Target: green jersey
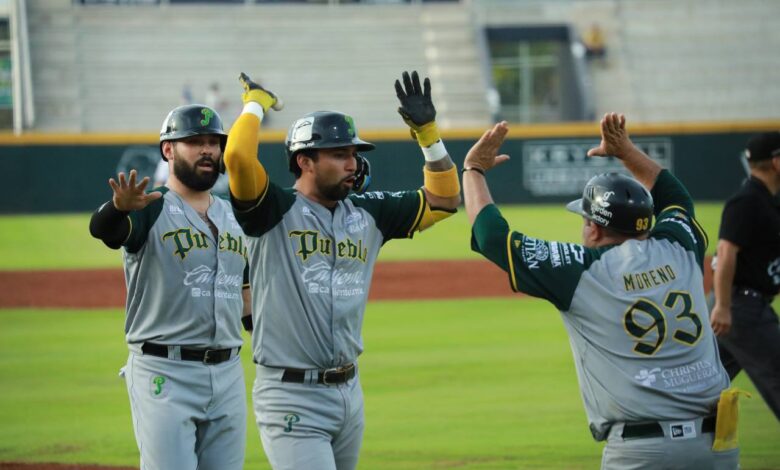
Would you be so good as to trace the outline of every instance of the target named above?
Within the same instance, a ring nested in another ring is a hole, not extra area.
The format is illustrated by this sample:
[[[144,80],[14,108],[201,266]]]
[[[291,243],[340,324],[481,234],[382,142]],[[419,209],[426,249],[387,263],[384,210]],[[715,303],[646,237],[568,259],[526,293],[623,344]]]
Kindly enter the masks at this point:
[[[710,327],[704,293],[702,267],[707,238],[695,220],[692,202],[684,187],[667,171],[662,171],[653,189],[656,223],[646,239],[630,239],[618,245],[590,248],[578,244],[541,240],[511,230],[494,205],[488,206],[481,211],[474,224],[472,247],[508,272],[512,290],[549,300],[559,310],[569,335],[584,404],[594,439],[603,440],[613,422],[681,419],[705,416],[714,412],[721,391],[729,386],[729,379],[719,359],[715,337]]]

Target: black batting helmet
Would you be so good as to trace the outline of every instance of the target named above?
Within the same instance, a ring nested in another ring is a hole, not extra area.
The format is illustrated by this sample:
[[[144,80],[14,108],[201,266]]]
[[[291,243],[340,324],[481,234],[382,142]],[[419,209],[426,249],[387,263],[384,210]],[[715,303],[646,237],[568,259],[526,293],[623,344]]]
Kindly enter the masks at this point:
[[[227,139],[227,135],[223,129],[222,121],[217,112],[208,106],[197,104],[178,106],[170,111],[163,123],[160,133],[160,150],[163,160],[167,160],[162,151],[162,142],[176,140],[195,135],[209,135],[211,134],[220,136],[221,142],[221,149],[224,151]]]
[[[589,180],[584,189],[582,198],[571,202],[567,206],[567,210],[581,215],[599,225],[621,233],[632,235],[640,235],[650,230],[653,214],[653,200],[651,194],[636,179],[617,173],[605,173],[593,177]]]
[[[375,149],[375,145],[358,138],[357,130],[352,117],[343,113],[332,111],[317,111],[308,114],[295,121],[290,128],[285,143],[287,156],[289,160],[290,171],[297,174],[297,164],[294,157],[300,150],[344,147],[355,145],[358,151],[369,151]]]

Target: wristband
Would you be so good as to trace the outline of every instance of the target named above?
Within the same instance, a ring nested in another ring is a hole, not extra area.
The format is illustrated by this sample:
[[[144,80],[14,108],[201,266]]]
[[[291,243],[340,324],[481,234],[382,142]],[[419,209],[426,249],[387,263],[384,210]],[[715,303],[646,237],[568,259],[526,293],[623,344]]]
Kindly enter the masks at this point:
[[[474,171],[480,174],[484,177],[485,175],[485,173],[483,169],[476,167],[468,167],[464,166],[461,171],[461,173],[464,173],[468,171]]]
[[[441,140],[437,140],[436,142],[431,145],[427,147],[421,147],[424,157],[427,162],[434,162],[442,159],[448,155],[446,148]]]
[[[253,319],[251,315],[246,315],[241,317],[241,321],[243,326],[246,331],[251,332],[253,331]]]
[[[262,121],[264,117],[264,113],[263,108],[259,103],[252,101],[253,102],[246,103],[243,108],[242,113],[250,113],[255,115]]]

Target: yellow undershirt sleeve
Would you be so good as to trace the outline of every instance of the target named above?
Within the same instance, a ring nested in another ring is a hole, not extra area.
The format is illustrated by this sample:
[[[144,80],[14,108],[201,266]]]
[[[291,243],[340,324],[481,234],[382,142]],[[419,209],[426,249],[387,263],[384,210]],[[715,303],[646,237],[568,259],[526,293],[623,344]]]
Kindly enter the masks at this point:
[[[243,201],[253,201],[263,196],[268,184],[268,176],[264,168],[257,158],[258,139],[257,138],[260,120],[254,113],[242,113],[230,129],[224,156],[224,160],[227,171],[230,191],[234,198]]]

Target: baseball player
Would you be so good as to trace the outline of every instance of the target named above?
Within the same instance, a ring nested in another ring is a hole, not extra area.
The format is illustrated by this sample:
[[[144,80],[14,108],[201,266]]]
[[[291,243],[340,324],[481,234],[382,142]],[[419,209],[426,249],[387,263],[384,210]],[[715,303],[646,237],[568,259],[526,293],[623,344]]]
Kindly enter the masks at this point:
[[[602,459],[603,469],[686,469],[737,468],[738,452],[735,442],[722,443],[720,438],[713,451],[716,412],[721,392],[729,386],[728,377],[719,359],[715,337],[708,322],[704,296],[702,263],[708,239],[695,220],[693,203],[682,183],[635,147],[627,135],[623,115],[607,114],[601,122],[602,144],[588,152],[588,156],[617,156],[636,179],[612,172],[595,176],[585,186],[582,198],[570,203],[566,208],[583,216],[582,244],[545,241],[512,231],[491,199],[484,173],[510,157],[496,154],[509,129],[501,122],[487,132],[465,157],[463,182],[466,211],[473,226],[471,247],[507,272],[512,289],[549,300],[560,311],[570,339],[582,395],[592,435],[598,441],[607,440]],[[733,408],[718,416],[718,431],[729,425],[734,432]]]
[[[160,152],[171,168],[167,186],[145,194],[148,176],[139,183],[134,169],[128,177],[119,172],[118,181],[109,179],[114,197],[95,212],[90,223],[90,233],[114,250],[122,246],[127,290],[125,333],[130,352],[127,364],[123,369],[130,401],[135,433],[143,470],[198,469],[242,469],[244,461],[246,416],[246,394],[242,368],[238,354],[242,343],[240,332],[242,312],[249,314],[248,287],[245,283],[247,254],[245,237],[232,212],[229,202],[214,197],[208,192],[218,178],[221,158],[227,140],[220,117],[213,109],[200,105],[187,105],[173,109],[165,119],[160,135]]]
[[[348,470],[356,468],[364,427],[364,411],[357,359],[363,350],[361,331],[374,265],[381,246],[393,238],[407,238],[454,213],[460,201],[458,175],[437,131],[428,78],[422,86],[416,72],[403,74],[403,84],[396,81],[396,91],[402,106],[398,109],[418,140],[425,158],[424,186],[418,190],[393,192],[363,192],[371,175],[367,160],[358,153],[373,150],[375,145],[360,139],[352,117],[338,112],[320,111],[305,115],[292,124],[286,140],[289,168],[297,178],[294,187],[283,189],[271,182],[257,158],[257,130],[270,107],[279,107],[278,99],[242,74],[244,110],[231,130],[225,157],[235,214],[248,237],[250,272],[254,303],[253,355],[257,375],[253,391],[256,420],[267,457],[275,470]]]

